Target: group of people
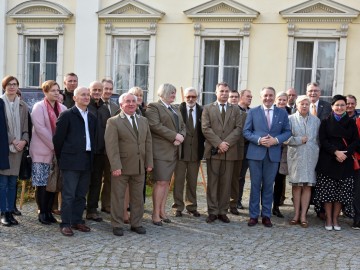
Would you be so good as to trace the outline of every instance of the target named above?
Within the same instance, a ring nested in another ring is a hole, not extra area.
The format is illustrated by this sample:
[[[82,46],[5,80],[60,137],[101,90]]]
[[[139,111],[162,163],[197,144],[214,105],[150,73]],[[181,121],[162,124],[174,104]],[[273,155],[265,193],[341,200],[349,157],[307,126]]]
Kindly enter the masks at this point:
[[[152,197],[153,204],[152,223],[157,226],[172,222],[165,208],[171,179],[174,179],[173,204],[174,217],[181,217],[185,209],[192,216],[199,217],[196,192],[200,161],[205,158],[207,167],[207,224],[219,220],[229,224],[228,213],[239,215],[238,209],[244,209],[242,200],[246,171],[250,170],[251,183],[248,226],[255,226],[260,216],[264,227],[272,227],[271,214],[283,217],[279,207],[284,199],[286,174],[292,187],[294,215],[289,224],[308,228],[307,213],[310,202],[314,203],[318,215],[325,217],[325,230],[341,230],[338,218],[341,211],[354,218],[353,229],[360,229],[359,172],[354,169],[354,158],[360,149],[355,96],[334,95],[330,103],[320,100],[321,89],[317,83],[308,83],[305,95],[298,96],[293,88],[277,94],[273,87],[264,87],[260,93],[262,105],[250,109],[252,94],[250,90],[232,91],[227,83],[221,82],[216,85],[216,101],[204,106],[198,104],[198,91],[192,87],[186,88],[183,94],[184,100],[179,106],[175,105],[176,89],[172,84],[162,84],[158,90],[159,100],[144,106],[142,89],[136,86],[119,97],[119,105],[112,101],[113,83],[109,78],[93,82],[87,87],[78,86],[77,74],[69,73],[64,76],[65,89],[63,95],[56,81],[45,81],[42,86],[44,99],[36,103],[30,114],[27,106],[17,95],[19,83],[15,77],[7,76],[1,81],[4,92],[0,100],[0,195],[1,223],[6,226],[19,224],[12,214],[16,196],[16,185],[23,148],[29,146],[32,159],[32,182],[36,189],[36,198],[39,212],[38,219],[43,224],[49,225],[57,222],[53,206],[57,204],[57,193],[48,188],[49,179],[57,170],[56,179],[61,182],[61,216],[60,231],[65,236],[72,236],[75,230],[86,232],[92,230],[85,223],[83,213],[86,208],[86,219],[101,222],[102,218],[98,210],[101,197],[101,211],[109,213],[114,236],[124,235],[124,224],[130,224],[130,230],[145,235],[146,229],[141,225],[144,209],[146,174],[151,173],[154,182]],[[32,130],[29,129],[28,117],[32,118]]]

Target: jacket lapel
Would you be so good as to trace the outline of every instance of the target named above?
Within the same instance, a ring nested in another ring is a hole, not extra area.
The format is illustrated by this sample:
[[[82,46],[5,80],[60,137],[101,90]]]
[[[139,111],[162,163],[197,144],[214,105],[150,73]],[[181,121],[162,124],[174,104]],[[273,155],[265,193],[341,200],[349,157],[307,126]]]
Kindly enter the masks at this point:
[[[167,114],[170,116],[174,126],[175,129],[176,127],[176,125],[174,117],[172,112],[165,106],[161,100],[158,101],[159,103]]]
[[[232,112],[233,108],[232,104],[228,103],[227,102],[227,106],[225,116],[225,120],[223,125],[225,126],[227,123],[229,119]]]

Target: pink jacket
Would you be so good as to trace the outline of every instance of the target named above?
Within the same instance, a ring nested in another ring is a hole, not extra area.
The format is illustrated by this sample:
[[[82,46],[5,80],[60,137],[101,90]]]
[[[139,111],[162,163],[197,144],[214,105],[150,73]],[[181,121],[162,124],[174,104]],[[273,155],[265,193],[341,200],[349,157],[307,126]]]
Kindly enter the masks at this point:
[[[31,115],[32,123],[33,124],[32,137],[30,145],[30,155],[33,162],[46,163],[51,164],[53,158],[54,152],[54,148],[52,140],[52,135],[49,117],[47,111],[44,101],[43,100],[36,103],[33,107]],[[64,105],[60,104],[60,108],[61,112],[67,109]]]

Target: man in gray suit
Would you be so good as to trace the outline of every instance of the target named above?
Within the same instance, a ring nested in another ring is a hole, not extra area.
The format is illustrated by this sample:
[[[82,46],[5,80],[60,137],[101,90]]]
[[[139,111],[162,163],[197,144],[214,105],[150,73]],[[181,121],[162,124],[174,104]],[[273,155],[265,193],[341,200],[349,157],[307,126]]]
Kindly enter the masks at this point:
[[[322,120],[328,117],[332,111],[330,103],[327,102],[322,100],[319,100],[321,95],[321,90],[318,83],[314,82],[312,82],[307,84],[307,90],[306,94],[310,99],[311,102],[310,107],[310,113],[316,116],[321,120]]]
[[[110,164],[108,159],[106,155],[105,160],[104,170],[103,177],[103,184],[101,194],[101,211],[108,213],[110,213],[110,201],[111,185]],[[103,90],[101,98],[103,102],[103,106],[106,106],[110,112],[110,115],[113,116],[118,112],[119,108],[119,106],[111,100],[111,97],[113,93],[113,81],[110,79],[104,79],[101,81],[103,86]]]
[[[235,106],[227,102],[228,101],[230,89],[227,83],[221,82],[216,85],[216,94],[217,100],[213,103],[209,104],[204,107],[202,118],[202,130],[205,137],[205,151],[204,155],[207,160],[207,171],[208,179],[207,194],[208,216],[205,222],[210,223],[214,222],[217,218],[225,223],[229,223],[230,221],[226,214],[229,208],[231,179],[233,174],[234,161],[239,160],[238,141],[241,135],[242,129],[239,106]]]
[[[119,101],[121,109],[120,114],[109,119],[106,126],[105,137],[106,150],[110,161],[112,174],[111,203],[111,221],[113,228],[113,234],[117,236],[122,236],[124,222],[123,218],[125,193],[127,185],[129,185],[131,210],[130,222],[131,226],[131,230],[139,234],[146,234],[146,229],[141,225],[144,209],[144,204],[142,192],[145,170],[148,172],[152,171],[153,166],[152,147],[152,140],[149,126],[146,118],[138,115],[135,112],[137,108],[136,96],[130,93],[125,93],[120,96]]]
[[[175,208],[175,217],[181,217],[186,203],[186,210],[195,217],[199,217],[200,214],[197,210],[197,200],[196,195],[197,181],[200,163],[203,156],[204,148],[204,137],[201,128],[201,122],[202,108],[197,102],[198,95],[196,89],[190,87],[185,89],[184,94],[186,101],[180,104],[179,109],[182,115],[182,117],[186,126],[186,135],[184,141],[181,146],[182,147],[181,156],[176,165],[174,173],[174,189],[173,191],[174,203],[171,208]],[[186,181],[185,204],[184,203],[184,189],[185,179]]]

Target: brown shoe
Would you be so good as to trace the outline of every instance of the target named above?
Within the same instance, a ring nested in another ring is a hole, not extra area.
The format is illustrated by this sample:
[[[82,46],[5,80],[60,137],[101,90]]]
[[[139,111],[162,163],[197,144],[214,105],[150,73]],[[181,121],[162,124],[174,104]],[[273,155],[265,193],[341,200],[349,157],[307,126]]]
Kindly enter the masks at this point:
[[[255,226],[258,222],[258,219],[252,218],[250,218],[248,222],[248,226],[253,227],[251,226]]]
[[[73,229],[78,230],[82,232],[90,232],[91,229],[87,226],[84,224],[75,224],[70,227]]]
[[[222,215],[218,215],[218,219],[225,223],[230,223],[230,221],[228,217],[226,217],[228,216],[224,214]]]
[[[60,228],[60,233],[61,231],[62,235],[67,236],[73,236],[74,234],[71,228],[69,227],[64,227]]]
[[[266,227],[272,227],[273,225],[271,222],[270,218],[268,217],[263,217],[262,220],[262,224]]]
[[[237,209],[236,207],[231,207],[230,209],[230,213],[234,215],[240,215],[240,213]]]
[[[208,214],[210,215],[206,218],[206,222],[209,223],[211,223],[215,221],[217,218],[217,216],[213,214]]]

